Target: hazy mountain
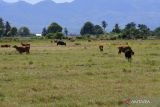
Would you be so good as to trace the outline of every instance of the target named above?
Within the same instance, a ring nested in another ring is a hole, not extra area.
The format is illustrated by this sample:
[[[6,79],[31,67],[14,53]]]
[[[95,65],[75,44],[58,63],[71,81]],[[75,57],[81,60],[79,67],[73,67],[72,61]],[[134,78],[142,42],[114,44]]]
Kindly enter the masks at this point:
[[[36,4],[33,5],[23,1],[21,1],[14,3],[7,3],[0,0],[0,17],[1,17],[6,20],[19,27],[22,26],[28,26],[31,30],[32,32],[37,33],[41,33],[42,28],[49,25],[52,22],[57,22],[61,24],[63,26],[68,28],[71,33],[79,33],[79,31],[84,22],[88,21],[92,21],[96,24],[101,24],[101,20],[106,20],[109,24],[108,29],[111,29],[115,23],[118,23],[123,26],[127,23],[133,21],[137,23],[141,23],[146,24],[150,27],[153,28],[160,26],[160,1],[156,0],[76,0],[70,3],[56,3],[51,0],[45,0]]]

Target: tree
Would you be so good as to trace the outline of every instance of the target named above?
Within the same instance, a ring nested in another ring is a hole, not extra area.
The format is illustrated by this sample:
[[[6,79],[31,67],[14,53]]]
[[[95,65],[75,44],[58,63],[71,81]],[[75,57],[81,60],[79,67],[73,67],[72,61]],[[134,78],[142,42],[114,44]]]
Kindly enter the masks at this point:
[[[155,36],[160,36],[160,27],[158,27],[153,31]]]
[[[94,26],[92,22],[86,22],[81,29],[80,34],[83,35],[90,34],[94,34]]]
[[[115,26],[112,31],[114,33],[121,33],[121,28],[120,30],[119,24],[115,24]]]
[[[129,23],[125,26],[125,27],[123,31],[123,38],[128,38],[129,39],[137,37],[135,36],[138,35],[138,29],[136,28],[136,24],[133,22]]]
[[[47,29],[44,27],[42,31],[42,36],[46,36],[47,34]]]
[[[145,38],[150,35],[150,30],[146,25],[142,24],[138,24],[138,29],[139,33],[138,31],[139,34],[137,38]]]
[[[104,30],[105,33],[106,28],[108,25],[106,21],[102,21],[102,26]]]
[[[47,35],[45,37],[49,39],[54,39],[54,34],[52,33],[47,33]]]
[[[54,39],[63,39],[64,35],[63,33],[59,32],[58,32],[54,34]]]
[[[4,33],[4,23],[2,18],[0,18],[0,37],[2,37]]]
[[[25,27],[21,27],[18,32],[18,34],[22,36],[26,36],[30,35],[30,31],[29,28]]]
[[[13,36],[17,35],[17,28],[16,27],[12,27],[10,31],[11,35]]]
[[[5,25],[5,34],[3,35],[8,36],[10,35],[8,35],[9,33],[9,32],[11,29],[10,23],[7,21]]]
[[[64,32],[67,37],[68,33],[68,30],[65,26],[64,31]]]
[[[56,23],[53,23],[49,25],[47,31],[47,33],[53,33],[62,32],[62,28],[63,29],[60,25]]]
[[[103,28],[101,26],[97,25],[95,25],[94,28],[94,34],[99,35],[99,34],[103,34],[104,32],[103,33]]]
[[[45,36],[49,39],[63,39],[64,35],[63,33],[59,32],[55,33],[49,33]]]

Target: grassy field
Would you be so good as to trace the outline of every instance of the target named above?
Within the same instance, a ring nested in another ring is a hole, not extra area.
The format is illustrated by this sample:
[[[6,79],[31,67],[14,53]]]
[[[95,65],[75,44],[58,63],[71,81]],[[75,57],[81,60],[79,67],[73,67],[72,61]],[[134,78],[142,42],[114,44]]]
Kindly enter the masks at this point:
[[[67,47],[63,46],[56,46],[55,44],[51,44],[48,39],[43,41],[31,41],[31,53],[28,55],[25,54],[23,55],[18,54],[13,48],[3,49],[5,48],[0,48],[0,107],[129,107],[160,107],[160,40],[144,40],[146,41],[138,40],[122,41],[118,40],[114,41],[95,41],[89,42],[85,41],[67,42]],[[120,44],[125,44],[127,41],[135,53],[132,63],[130,63],[124,58],[124,54],[118,55],[118,51],[117,46]],[[146,99],[150,101],[150,104],[133,104],[127,105],[123,104],[119,104],[119,102],[130,97],[133,100],[144,100]],[[104,44],[104,53],[99,52],[98,45]],[[12,45],[21,43],[15,42],[11,42]]]

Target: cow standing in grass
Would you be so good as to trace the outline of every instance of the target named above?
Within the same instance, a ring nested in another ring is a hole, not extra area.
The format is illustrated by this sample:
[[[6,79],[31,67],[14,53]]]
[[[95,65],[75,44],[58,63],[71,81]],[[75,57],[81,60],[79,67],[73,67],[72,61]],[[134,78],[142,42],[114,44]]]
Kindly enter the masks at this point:
[[[30,52],[30,46],[15,46],[17,45],[13,46],[13,48],[15,48],[20,54],[24,53],[29,54]]]
[[[118,54],[124,53],[125,54],[125,58],[129,60],[127,61],[131,61],[132,57],[133,54],[134,56],[134,51],[132,50],[130,46],[126,45],[122,45],[124,46],[120,46],[118,47],[119,51]]]
[[[1,45],[2,48],[7,48],[11,47],[11,45],[5,44],[6,45]]]
[[[57,47],[59,45],[65,45],[66,47],[66,43],[63,41],[58,41],[57,43]]]
[[[132,59],[132,55],[134,55],[134,52],[132,50],[128,49],[126,51],[125,49],[125,54],[126,60],[127,58],[130,63]]]
[[[100,52],[104,52],[103,51],[104,46],[103,45],[99,45]]]
[[[132,50],[130,46],[126,45],[123,45],[118,47],[119,51],[118,54],[125,53],[126,50]]]

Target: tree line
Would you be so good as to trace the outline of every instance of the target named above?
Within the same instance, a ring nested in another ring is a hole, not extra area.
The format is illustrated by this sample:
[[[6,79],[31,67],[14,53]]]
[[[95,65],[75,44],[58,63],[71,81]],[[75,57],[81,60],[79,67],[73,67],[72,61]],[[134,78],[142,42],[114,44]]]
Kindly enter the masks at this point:
[[[3,37],[10,37],[23,36],[21,37],[29,36],[31,34],[29,28],[24,26],[25,27],[20,27],[18,30],[18,28],[14,26],[10,26],[12,25],[7,21],[5,22],[1,17],[0,20],[0,35],[1,39]]]
[[[152,36],[156,36],[160,37],[160,27],[155,28],[157,29],[151,30],[147,25],[143,24],[137,24],[133,22],[126,24],[124,28],[121,28],[118,23],[116,24],[115,25],[113,29],[109,32],[106,31],[107,26],[108,28],[108,24],[106,21],[102,21],[98,26],[98,24],[94,25],[92,22],[88,21],[87,22],[86,21],[82,27],[81,26],[80,35],[83,37],[95,36],[99,37],[107,34],[108,35],[116,35],[116,38],[129,39],[139,39],[137,38],[147,39],[147,37]],[[19,29],[13,26],[13,28],[8,21],[4,22],[4,21],[1,17],[0,19],[0,37],[14,37],[19,36],[23,37],[31,35],[29,28],[25,27],[20,27]],[[54,22],[49,25],[47,26],[49,27],[44,27],[42,31],[42,36],[49,39],[60,39],[64,38],[64,37],[69,35],[69,32],[67,28],[65,27],[64,29],[62,26],[55,22]]]
[[[122,29],[119,25],[120,24],[115,24],[114,28],[110,31],[112,32],[107,32],[106,29],[108,27],[108,23],[106,21],[102,21],[100,25],[94,25],[92,22],[88,21],[87,21],[82,27],[80,31],[80,35],[83,37],[96,36],[100,37],[102,34],[102,36],[106,34],[111,35],[115,35],[118,37],[116,38],[129,39],[136,39],[140,38],[143,39],[147,39],[147,37],[152,36],[159,36],[160,38],[160,27],[158,27],[154,30],[151,30],[147,25],[143,24],[137,24],[133,22],[131,22],[125,25],[126,26]],[[64,28],[64,29],[57,23],[51,23],[48,27],[43,29],[42,34],[44,36],[48,38],[54,38],[59,39],[64,37],[64,35],[68,36],[68,32],[67,28]]]
[[[106,28],[108,25],[106,21],[102,21],[101,24],[102,25],[95,25],[91,22],[89,21],[85,23],[84,24],[81,29],[80,34],[83,36],[93,35],[92,36],[98,35],[102,35],[107,33],[108,34],[115,34],[119,37],[117,38],[121,38],[126,39],[124,38],[131,39],[136,39],[140,38],[145,39],[149,36],[160,36],[160,27],[158,27],[154,30],[151,30],[147,25],[143,24],[137,24],[133,22],[131,22],[125,25],[126,26],[122,29],[119,25],[120,24],[115,24],[115,25],[111,32],[106,32]]]

